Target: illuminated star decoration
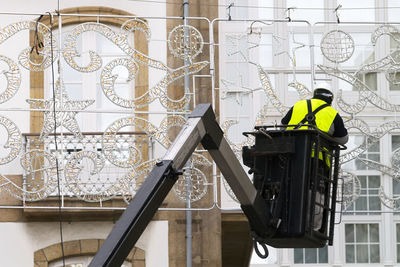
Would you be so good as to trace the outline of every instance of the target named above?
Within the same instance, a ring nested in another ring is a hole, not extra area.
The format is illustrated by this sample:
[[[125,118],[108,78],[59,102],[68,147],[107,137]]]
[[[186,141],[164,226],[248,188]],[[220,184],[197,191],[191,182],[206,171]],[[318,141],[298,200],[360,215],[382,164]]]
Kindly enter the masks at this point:
[[[38,109],[44,113],[44,121],[42,130],[40,135],[40,139],[43,140],[51,133],[53,132],[55,127],[63,126],[68,130],[73,133],[76,138],[83,138],[79,128],[78,123],[75,117],[79,111],[82,111],[90,105],[94,103],[94,100],[86,100],[78,101],[70,100],[64,87],[60,80],[57,80],[56,84],[55,93],[55,99],[29,99],[25,100],[35,109]],[[55,115],[55,119],[53,109],[55,103]]]

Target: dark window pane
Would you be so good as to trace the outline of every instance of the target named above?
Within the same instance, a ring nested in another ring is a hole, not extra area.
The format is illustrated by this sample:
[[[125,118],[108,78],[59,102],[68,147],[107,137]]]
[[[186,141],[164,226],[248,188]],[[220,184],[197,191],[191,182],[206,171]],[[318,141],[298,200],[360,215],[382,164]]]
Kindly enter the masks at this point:
[[[359,263],[368,263],[368,245],[356,245],[356,262]]]
[[[350,243],[354,242],[355,238],[354,240],[354,225],[352,224],[346,224],[345,227],[345,239],[346,243]]]
[[[361,161],[357,159],[355,161],[355,165],[357,170],[366,170],[366,164],[365,164]]]
[[[369,189],[368,191],[370,195],[378,195],[379,193],[379,189]]]
[[[300,264],[304,263],[303,260],[303,249],[301,248],[295,248],[294,251],[294,263],[300,263]]]
[[[360,194],[362,195],[366,195],[368,191],[365,187],[364,189],[361,189]]]
[[[368,152],[379,152],[379,142],[369,142],[368,145],[369,145],[368,150]]]
[[[393,194],[398,195],[400,195],[400,182],[397,181],[393,179]]]
[[[396,224],[396,237],[397,243],[400,243],[400,224]]]
[[[355,258],[354,245],[346,245],[346,263],[355,263]]]
[[[365,82],[371,89],[376,91],[377,89],[377,73],[372,72],[370,73],[365,74]]]
[[[380,176],[369,176],[368,183],[369,188],[379,188],[380,186]]]
[[[397,262],[400,263],[400,246],[398,243],[397,248]]]
[[[346,207],[346,211],[353,211],[354,209],[354,202],[353,202],[348,206]]]
[[[390,90],[400,90],[400,85],[392,83],[390,83],[389,86]],[[396,81],[400,80],[400,73],[398,72],[396,72],[395,77]],[[391,40],[393,39],[391,38],[390,38]]]
[[[400,136],[398,135],[394,136],[392,136],[392,151],[393,151],[400,147]]]
[[[369,210],[381,210],[381,206],[380,202],[381,204],[379,197],[370,197],[369,200]]]
[[[357,243],[362,242],[368,242],[368,225],[366,224],[357,224],[356,227],[356,241]]]
[[[305,248],[305,263],[317,263],[317,249],[313,248]]]
[[[320,248],[318,249],[319,257],[319,262],[317,263],[328,263],[328,247],[326,246],[322,248]]]
[[[355,206],[356,210],[367,210],[367,197],[363,196],[360,196],[355,202]]]
[[[377,224],[370,224],[370,241],[371,243],[375,242],[379,242],[379,225]]]
[[[378,162],[380,162],[380,155],[378,154],[369,154],[368,157],[368,159]]]
[[[370,245],[370,262],[373,263],[379,263],[380,261],[379,245]]]
[[[366,188],[367,187],[366,176],[358,176],[359,182],[360,180],[361,186],[362,188]]]

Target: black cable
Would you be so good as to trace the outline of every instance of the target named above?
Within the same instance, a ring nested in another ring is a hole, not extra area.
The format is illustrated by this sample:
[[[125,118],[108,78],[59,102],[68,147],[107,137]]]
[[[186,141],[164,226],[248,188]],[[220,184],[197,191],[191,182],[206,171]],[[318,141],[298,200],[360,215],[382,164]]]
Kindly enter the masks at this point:
[[[46,12],[49,14],[50,20],[50,37],[51,57],[51,61],[52,81],[53,103],[53,108],[54,128],[54,132],[55,152],[58,153],[57,137],[57,133],[56,129],[57,127],[56,112],[56,103],[55,90],[54,71],[54,67],[53,44],[53,24],[52,15],[50,12]],[[57,177],[58,199],[58,215],[59,223],[60,239],[62,255],[63,267],[65,267],[65,259],[63,235],[62,218],[61,194],[60,181],[59,171],[58,164],[58,156],[56,153],[56,165]]]
[[[32,47],[30,51],[31,55],[34,50],[38,56],[39,54],[39,48],[41,48],[43,47],[43,43],[40,41],[38,33],[38,25],[40,20],[42,19],[43,15],[40,15],[38,19],[36,21],[35,27],[35,31],[33,43]]]
[[[185,5],[188,5],[189,7],[189,2],[183,2],[182,5],[182,18],[184,21],[185,17]]]
[[[253,242],[254,249],[256,253],[260,258],[265,259],[269,256],[269,252],[267,247],[265,243],[261,241],[256,241],[258,240],[254,239]],[[261,253],[258,248],[258,244],[263,248],[264,252],[264,254]]]

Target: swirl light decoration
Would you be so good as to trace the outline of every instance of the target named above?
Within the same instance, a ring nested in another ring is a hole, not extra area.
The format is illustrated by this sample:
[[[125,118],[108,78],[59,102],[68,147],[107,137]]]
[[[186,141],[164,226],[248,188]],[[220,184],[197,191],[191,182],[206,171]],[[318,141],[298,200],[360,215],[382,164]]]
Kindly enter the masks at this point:
[[[24,188],[18,185],[4,175],[0,174],[0,192],[4,191],[15,198],[28,201],[36,201],[44,199],[54,192],[57,185],[57,179],[56,181],[57,174],[56,161],[55,156],[47,152],[38,150],[32,150],[22,155],[20,163],[24,170],[29,183]]]
[[[264,105],[259,111],[257,114],[255,124],[256,126],[260,126],[268,124],[268,113],[267,115],[268,106],[266,105]]]
[[[231,126],[240,123],[236,120],[225,120],[221,126],[222,129],[225,137],[228,143],[238,159],[241,160],[242,154],[241,156],[243,146],[250,146],[254,144],[254,136],[250,135],[248,135],[245,141],[240,143],[234,143],[230,140],[229,139],[228,133],[229,129]]]
[[[363,139],[360,145],[357,147],[353,149],[348,151],[340,156],[340,163],[342,164],[354,159],[364,152],[368,147],[367,136],[371,138],[370,141],[379,141],[375,139],[374,139],[370,133],[370,130],[368,124],[364,121],[360,119],[353,119],[346,122],[345,125],[347,129],[351,129],[353,128],[358,129],[362,134],[363,132]]]
[[[69,159],[65,166],[65,178],[68,189],[72,192],[75,197],[90,202],[104,201],[110,199],[121,192],[121,184],[115,180],[111,180],[109,176],[102,179],[98,176],[103,168],[105,163],[105,161],[102,155],[93,151],[79,151]],[[83,173],[83,169],[90,167],[83,165],[85,157],[86,158],[91,161],[93,166],[89,173]]]
[[[400,182],[400,173],[398,168],[396,167],[397,168],[390,167],[375,161],[367,159],[359,158],[359,160],[369,167],[377,170],[383,173],[388,175],[393,179],[394,179],[399,182]],[[389,197],[384,191],[383,187],[381,185],[379,192],[379,196],[382,203],[382,204],[391,209],[395,210],[399,210],[400,208],[400,196],[396,197]]]
[[[102,73],[101,79],[101,83],[104,93],[111,101],[117,105],[128,108],[135,108],[137,104],[141,107],[148,104],[158,97],[163,107],[173,110],[183,110],[189,101],[189,95],[186,94],[180,99],[175,100],[168,97],[166,90],[167,86],[178,79],[191,74],[198,72],[209,64],[207,61],[192,63],[176,69],[172,69],[160,61],[152,59],[142,53],[131,47],[128,41],[129,32],[135,30],[140,30],[146,34],[148,39],[150,36],[150,32],[146,23],[139,19],[134,19],[123,24],[120,32],[116,32],[106,25],[99,23],[86,23],[80,24],[74,28],[70,34],[68,35],[64,44],[63,56],[67,63],[74,69],[81,72],[92,72],[100,69],[102,65],[101,57],[94,51],[88,51],[90,60],[86,66],[80,66],[76,63],[75,58],[81,56],[76,47],[76,42],[80,35],[85,32],[92,31],[99,33],[120,48],[130,59],[117,59],[107,65]],[[147,93],[143,96],[131,101],[127,101],[118,97],[114,90],[115,76],[111,76],[112,69],[119,65],[124,66],[129,70],[130,78],[133,78],[137,68],[136,62],[153,68],[162,70],[166,72],[165,76]],[[202,40],[201,34],[196,30],[190,29],[191,34],[197,33],[194,39]],[[200,53],[201,49],[196,53],[189,53],[192,58]],[[134,66],[134,69],[129,69],[130,66]],[[174,34],[179,34],[179,31]]]
[[[151,59],[140,52],[132,48],[128,42],[128,36],[130,28],[128,22],[124,24],[121,31],[117,33],[108,26],[104,24],[88,22],[77,25],[66,38],[64,45],[63,56],[67,63],[73,68],[81,72],[91,72],[97,70],[101,67],[102,63],[101,57],[94,51],[90,50],[89,52],[90,62],[85,66],[79,66],[73,58],[81,56],[80,55],[76,48],[76,42],[80,35],[85,32],[92,31],[99,33],[117,46],[135,61],[142,64],[158,69],[165,70],[169,70],[169,68],[163,63],[159,61]]]
[[[145,21],[138,18],[132,18],[134,19],[130,19],[123,23],[121,27],[122,30],[128,32],[140,31],[144,33],[146,38],[147,42],[149,42],[151,37],[151,34],[149,26]]]
[[[359,74],[371,72],[375,72],[377,71],[384,70],[386,67],[400,64],[400,50],[396,50],[391,53],[383,58],[373,62],[362,65],[358,71],[357,69],[356,75]]]
[[[374,45],[376,45],[377,41],[380,37],[384,35],[388,35],[392,38],[398,43],[400,43],[399,32],[400,34],[400,32],[395,26],[387,24],[385,24],[378,27],[375,30],[372,34],[371,37],[371,43]]]
[[[391,165],[395,168],[400,169],[400,148],[397,148],[397,149],[393,151],[391,159]]]
[[[391,83],[396,85],[400,84],[400,82],[396,80],[396,75],[400,70],[399,63],[400,65],[400,50],[396,49],[390,54],[385,57],[374,62],[368,63],[363,65],[355,74],[381,71],[385,71],[385,76],[387,80]],[[381,25],[372,33],[371,38],[371,43],[375,46],[379,38],[384,35],[388,35],[400,45],[400,40],[399,36],[400,32],[397,28],[391,25]]]
[[[83,110],[90,105],[94,103],[94,100],[83,100],[79,101],[75,100],[69,100],[69,98],[63,84],[59,79],[56,83],[55,95],[55,99],[46,99],[48,100],[40,99],[26,99],[27,102],[32,105],[33,109],[38,109],[44,112],[44,121],[40,136],[43,141],[49,134],[53,132],[55,128],[62,126],[69,130],[75,137],[80,139],[83,138],[81,133],[77,122],[75,117],[79,111]],[[53,107],[54,109],[54,104],[56,110],[54,115]]]
[[[339,172],[339,177],[343,179],[342,196],[342,206],[345,208],[349,206],[352,203],[360,196],[361,190],[361,184],[357,176],[350,172],[344,171]]]
[[[5,102],[12,98],[15,95],[19,88],[20,84],[20,71],[18,65],[8,57],[1,55],[0,56],[0,61],[6,62],[5,63],[9,66],[8,70],[3,70],[2,73],[5,77],[7,81],[7,86],[4,92],[0,93],[0,104]]]
[[[0,115],[0,125],[1,125],[6,129],[7,133],[7,140],[3,147],[4,149],[9,150],[8,155],[4,157],[0,158],[0,165],[2,165],[10,162],[14,160],[19,154],[22,147],[22,137],[19,129],[14,122],[9,119],[6,117]]]
[[[30,71],[42,71],[51,65],[52,63],[51,59],[56,60],[57,58],[57,42],[56,38],[50,36],[51,32],[49,28],[45,25],[41,23],[37,23],[33,21],[21,21],[8,25],[0,30],[0,44],[4,42],[11,37],[16,34],[22,31],[26,30],[37,31],[38,36],[42,39],[43,47],[38,52],[41,57],[41,62],[32,62],[31,57],[31,48],[30,47],[23,50],[18,56],[19,62],[23,67]],[[50,54],[53,48],[53,56]]]
[[[383,186],[381,186],[379,192],[379,197],[382,204],[390,209],[397,211],[400,210],[400,196],[396,197],[389,197],[384,191],[384,190]]]
[[[128,78],[127,82],[134,80],[139,70],[138,64],[134,61],[127,58],[117,58],[108,63],[103,69],[101,73],[101,87],[105,95],[110,101],[119,106],[132,109],[136,107],[142,107],[147,105],[152,102],[155,98],[154,96],[150,96],[150,92],[148,91],[143,95],[137,98],[133,99],[125,99],[117,95],[114,88],[115,82],[119,75],[113,75],[112,72],[117,66],[122,66],[126,68],[128,72]]]
[[[132,47],[128,41],[132,32],[141,31],[145,36],[147,42],[151,42],[151,33],[148,23],[138,18],[126,20],[119,31],[100,23],[80,23],[68,33],[62,45],[62,49],[58,49],[56,37],[51,41],[51,30],[44,24],[28,21],[14,23],[0,29],[0,43],[24,30],[37,32],[37,37],[44,44],[37,52],[38,61],[32,61],[31,48],[27,48],[20,53],[18,59],[20,64],[29,71],[43,71],[52,64],[51,59],[57,60],[57,56],[60,51],[66,63],[76,71],[84,73],[101,71],[100,84],[104,94],[113,104],[126,109],[133,109],[146,106],[158,99],[164,108],[171,111],[181,111],[185,109],[190,100],[190,94],[186,94],[180,99],[171,99],[167,93],[167,87],[176,80],[198,72],[208,65],[208,61],[192,62],[202,51],[204,43],[201,33],[194,27],[181,25],[171,30],[168,41],[172,53],[179,58],[190,60],[189,64],[174,69],[159,60],[153,59]],[[81,151],[73,151],[71,155],[63,154],[60,167],[65,183],[65,192],[85,201],[95,202],[109,199],[121,193],[126,200],[135,193],[154,164],[154,160],[144,162],[140,147],[134,142],[119,142],[116,137],[123,127],[133,127],[142,131],[166,149],[172,144],[167,132],[173,127],[182,127],[186,121],[183,116],[166,116],[158,127],[143,119],[134,117],[118,119],[106,129],[101,142],[102,154],[98,153],[99,145],[86,145],[76,119],[76,114],[94,103],[94,100],[71,101],[60,78],[56,83],[55,99],[25,99],[31,108],[44,113],[44,122],[40,135],[40,144],[22,155],[21,165],[28,180],[26,187],[22,188],[4,175],[0,175],[0,190],[7,192],[17,198],[32,201],[43,199],[54,193],[57,175],[54,155],[40,149],[55,143],[48,142],[48,137],[56,128],[63,127],[72,133],[76,141],[82,146]],[[128,72],[128,82],[136,79],[142,65],[163,71],[163,77],[155,83],[146,93],[134,99],[126,99],[118,95],[114,89],[117,77],[113,72],[118,67],[124,67]],[[104,65],[102,58],[96,51],[78,51],[77,46],[78,40],[85,32],[94,32],[103,36],[120,49],[126,56],[115,59]],[[20,69],[14,60],[0,54],[0,60],[9,67],[3,70],[8,86],[0,93],[0,104],[10,100],[18,91],[21,81]],[[0,124],[6,128],[8,138],[4,148],[10,150],[7,156],[0,159],[0,164],[6,164],[14,160],[20,153],[22,146],[21,134],[15,124],[8,118],[0,116]],[[200,153],[194,153],[190,159],[193,165],[187,172],[193,174],[193,179],[206,176],[195,165],[210,166],[211,162]],[[123,174],[112,178],[104,178],[105,168],[116,168]],[[200,199],[207,191],[207,181],[201,178],[196,185],[204,188],[201,194],[197,194],[196,200]],[[88,63],[83,65],[79,64],[77,58],[88,53]],[[186,37],[186,32],[189,44],[182,43]],[[60,139],[61,144],[65,141]]]
[[[344,112],[354,114],[361,112],[365,107],[368,102],[383,110],[396,112],[400,111],[400,105],[392,104],[387,101],[379,96],[364,83],[355,76],[348,73],[335,68],[330,67],[322,65],[317,66],[328,75],[336,77],[345,81],[351,84],[356,87],[360,94],[360,98],[356,103],[351,105],[344,102],[344,101],[340,93],[338,96],[337,104]]]
[[[130,126],[135,127],[145,132],[148,136],[153,137],[157,132],[158,128],[146,120],[138,117],[126,117],[117,120],[108,126],[104,132],[102,140],[102,144],[103,154],[107,160],[113,164],[118,167],[125,168],[131,168],[135,166],[142,160],[140,154],[136,152],[137,150],[131,144],[129,147],[129,156],[127,157],[122,154],[120,150],[119,144],[116,139],[117,134],[122,128]],[[164,139],[160,141],[165,143],[166,137],[164,135]],[[159,133],[160,136],[163,133]]]
[[[152,169],[155,164],[156,164],[157,160],[150,160],[140,164],[134,168],[129,169],[123,176],[118,179],[121,185],[121,188],[124,201],[128,204],[141,186],[143,182],[146,178]]]
[[[306,86],[301,83],[297,81],[296,81],[289,83],[288,86],[293,88],[296,89],[296,90],[300,97],[300,99],[307,99],[312,97],[312,93]]]
[[[345,123],[346,127],[349,129],[354,128],[360,130],[361,133],[363,133],[363,140],[361,144],[357,147],[341,155],[340,160],[341,163],[344,163],[356,158],[360,155],[365,151],[371,146],[375,144],[385,135],[391,131],[395,129],[400,129],[400,122],[394,121],[390,121],[382,124],[375,128],[375,130],[371,133],[369,127],[362,119],[353,119]]]
[[[289,107],[284,106],[280,100],[279,99],[272,87],[272,85],[268,75],[265,70],[260,66],[262,65],[257,65],[257,69],[258,71],[259,77],[262,87],[268,98],[272,104],[281,114],[285,114],[289,109]]]
[[[235,195],[233,191],[228,183],[225,178],[222,178],[222,182],[225,190],[226,192],[232,199],[233,200],[238,203],[240,203],[239,201]]]
[[[142,163],[142,157],[138,149],[131,145],[128,147],[129,155],[124,155],[119,144],[116,140],[117,133],[125,127],[132,127],[144,131],[147,135],[167,149],[172,143],[168,136],[168,132],[171,127],[182,127],[186,121],[184,117],[177,115],[168,116],[161,122],[159,128],[148,121],[144,119],[136,117],[127,117],[116,120],[108,126],[103,135],[102,142],[103,154],[107,160],[117,167],[129,169],[124,176],[119,179],[119,183],[126,201],[130,201],[130,195],[134,194],[140,185],[155,163],[155,160],[149,161]],[[197,194],[197,197],[203,197],[207,190],[206,184],[207,180],[197,178],[206,176],[201,170],[197,169],[193,172],[189,167],[188,174],[196,174],[197,188],[204,184],[204,194]],[[211,162],[205,157],[198,153],[193,153],[190,160],[194,165],[211,166]],[[186,201],[186,199],[178,197],[181,201]],[[177,195],[181,196],[181,193],[177,193]],[[190,201],[197,201],[197,199]]]

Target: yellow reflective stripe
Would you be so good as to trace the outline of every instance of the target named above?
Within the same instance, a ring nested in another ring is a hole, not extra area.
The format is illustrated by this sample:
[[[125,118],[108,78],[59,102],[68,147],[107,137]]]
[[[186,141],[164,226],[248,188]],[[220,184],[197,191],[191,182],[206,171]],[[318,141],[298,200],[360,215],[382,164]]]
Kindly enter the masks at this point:
[[[325,152],[325,163],[330,169],[331,163],[331,155],[329,153]],[[324,159],[324,157],[323,152],[320,151],[319,154],[319,158],[322,162]],[[314,157],[315,149],[313,148],[311,154],[312,159]],[[329,151],[325,148],[322,148],[327,151]]]

